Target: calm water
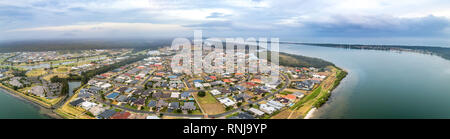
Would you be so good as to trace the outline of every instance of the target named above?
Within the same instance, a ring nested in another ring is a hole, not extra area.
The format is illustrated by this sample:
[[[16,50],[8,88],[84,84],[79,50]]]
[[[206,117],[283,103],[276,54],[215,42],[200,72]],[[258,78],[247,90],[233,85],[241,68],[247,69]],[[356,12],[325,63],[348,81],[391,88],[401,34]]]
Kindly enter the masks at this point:
[[[321,108],[315,114],[315,118],[450,118],[450,61],[434,56],[412,53],[406,53],[366,50],[353,50],[334,48],[318,47],[298,45],[280,45],[280,51],[296,54],[322,58],[329,61],[346,70],[349,71],[349,75],[344,79],[342,83],[333,93],[330,101]]]
[[[45,119],[50,118],[41,113],[39,108],[22,100],[20,100],[8,94],[2,90],[0,88],[0,119]],[[72,95],[72,93],[73,89],[79,87],[81,83],[82,82],[69,82],[69,87],[70,95]]]
[[[38,107],[33,106],[33,105],[18,99],[8,94],[7,93],[0,89],[0,119],[44,119],[48,118],[48,117],[40,113],[40,111]]]
[[[73,92],[75,88],[78,88],[81,84],[81,82],[79,81],[71,81],[73,82],[69,82],[69,96],[71,96],[75,93]]]

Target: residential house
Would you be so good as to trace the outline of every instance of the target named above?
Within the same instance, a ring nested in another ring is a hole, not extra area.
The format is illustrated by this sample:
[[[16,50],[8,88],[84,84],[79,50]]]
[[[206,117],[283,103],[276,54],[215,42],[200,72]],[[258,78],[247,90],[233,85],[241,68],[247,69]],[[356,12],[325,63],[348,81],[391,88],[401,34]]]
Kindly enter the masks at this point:
[[[228,119],[255,119],[252,115],[246,112],[242,112],[240,113],[236,116],[229,117]]]
[[[41,97],[45,97],[46,96],[47,88],[46,88],[43,86],[36,86],[32,87],[29,91],[29,93],[30,93],[37,96]]]
[[[191,95],[191,93],[189,92],[184,92],[180,95],[181,99],[189,99],[189,98]]]
[[[215,96],[218,95],[220,95],[222,93],[216,89],[213,90],[209,92],[211,93],[211,94]]]
[[[271,114],[276,111],[276,108],[266,104],[260,104],[260,107],[259,107],[261,111],[262,111],[268,114]]]
[[[228,107],[231,106],[235,105],[236,103],[236,102],[227,97],[222,97],[224,98],[217,98],[219,101],[221,103]]]
[[[182,107],[183,110],[196,110],[196,107],[194,102],[185,102],[183,106]]]
[[[178,92],[172,92],[170,97],[173,98],[177,98],[177,100],[180,96],[180,93]]]
[[[102,119],[108,119],[112,116],[116,114],[116,111],[112,110],[105,110],[104,112],[100,113],[97,117],[97,118]]]
[[[147,106],[150,107],[155,107],[157,103],[155,100],[151,100]]]
[[[168,108],[173,110],[178,109],[179,109],[179,102],[172,102],[170,103]]]
[[[257,116],[263,116],[264,114],[264,112],[260,110],[254,108],[250,108],[247,110]]]
[[[69,103],[71,105],[75,107],[82,103],[83,101],[84,103],[84,100],[80,98],[77,99]]]
[[[128,112],[118,112],[116,113],[112,116],[109,118],[114,119],[126,119],[132,114]]]
[[[168,103],[163,100],[159,100],[156,105],[157,108],[160,108],[168,106]]]

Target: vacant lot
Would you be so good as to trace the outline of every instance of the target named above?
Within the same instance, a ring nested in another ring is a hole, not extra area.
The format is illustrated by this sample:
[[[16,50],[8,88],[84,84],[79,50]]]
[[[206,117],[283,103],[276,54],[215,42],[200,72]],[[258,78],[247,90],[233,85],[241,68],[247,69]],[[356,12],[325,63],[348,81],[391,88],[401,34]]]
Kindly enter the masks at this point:
[[[66,73],[70,72],[70,71],[69,67],[57,67],[59,68],[55,68],[53,72],[56,73]]]
[[[47,72],[43,69],[34,69],[32,70],[27,72],[26,75],[28,77],[35,77],[45,75]]]
[[[205,96],[204,97],[200,97],[196,94],[198,93],[194,93],[194,96],[197,101],[199,104],[199,105],[203,110],[206,114],[210,115],[219,114],[225,112],[225,110],[224,106],[217,101],[211,94],[207,92]]]

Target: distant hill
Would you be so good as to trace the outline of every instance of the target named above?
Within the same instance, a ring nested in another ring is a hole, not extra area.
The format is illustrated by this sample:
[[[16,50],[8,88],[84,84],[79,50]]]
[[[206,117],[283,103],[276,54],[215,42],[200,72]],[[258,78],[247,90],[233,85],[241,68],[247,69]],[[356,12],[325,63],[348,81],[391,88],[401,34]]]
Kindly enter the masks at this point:
[[[156,48],[166,46],[171,44],[171,40],[35,40],[33,41],[26,41],[6,42],[0,43],[0,52],[8,52],[31,51],[44,51],[65,50],[78,50],[101,49],[127,48],[141,49]]]

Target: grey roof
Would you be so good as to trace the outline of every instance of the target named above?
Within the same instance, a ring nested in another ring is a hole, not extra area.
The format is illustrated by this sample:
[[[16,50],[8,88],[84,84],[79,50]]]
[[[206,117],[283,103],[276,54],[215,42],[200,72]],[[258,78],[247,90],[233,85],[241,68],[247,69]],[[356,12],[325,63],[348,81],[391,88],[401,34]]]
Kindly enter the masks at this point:
[[[73,106],[77,106],[81,103],[85,101],[84,100],[80,98],[78,99],[73,101],[69,103],[69,104]]]
[[[185,102],[183,106],[182,105],[182,109],[189,110],[195,110],[196,108],[195,103],[193,102]]]
[[[168,105],[168,103],[163,100],[159,100],[156,105],[156,107],[164,107]]]
[[[122,87],[118,89],[119,92],[123,92],[129,88],[127,87]]]
[[[243,113],[240,113],[236,116],[229,117],[228,119],[255,119],[252,115],[246,112],[241,112]]]
[[[179,102],[172,102],[171,104],[170,102],[169,108],[172,109],[178,109],[179,107]]]
[[[107,119],[114,115],[116,112],[117,111],[111,110],[105,110],[105,111],[99,114],[98,117],[102,118]]]
[[[153,100],[151,100],[147,106],[150,107],[155,107],[157,102]]]
[[[145,99],[143,98],[138,98],[135,102],[134,100],[134,104],[139,105],[145,105]]]
[[[128,97],[124,95],[120,95],[116,100],[120,102],[126,102],[128,98]]]
[[[183,92],[180,96],[185,98],[190,97],[190,92]]]

